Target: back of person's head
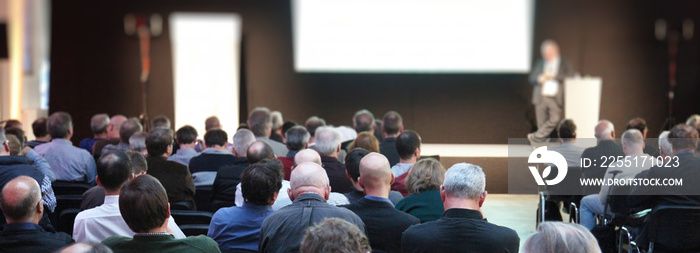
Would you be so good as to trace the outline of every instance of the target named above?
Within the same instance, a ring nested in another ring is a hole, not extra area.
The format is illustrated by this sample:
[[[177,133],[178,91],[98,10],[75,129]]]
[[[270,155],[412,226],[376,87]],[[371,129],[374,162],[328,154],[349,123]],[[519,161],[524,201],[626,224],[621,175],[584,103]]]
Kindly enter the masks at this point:
[[[249,114],[247,122],[250,129],[255,135],[256,137],[260,136],[265,137],[269,137],[270,132],[272,125],[272,120],[271,113],[269,109],[265,107],[257,107],[252,110]]]
[[[10,140],[10,136],[12,136],[17,139],[11,141],[16,143],[14,144],[17,145],[17,149],[20,150],[24,147],[25,142],[26,138],[24,131],[20,128],[11,128],[5,130],[6,132],[5,133],[8,139],[9,140]]]
[[[168,197],[166,191],[159,181],[153,176],[146,174],[137,177],[127,182],[121,189],[119,200],[119,207],[122,217],[132,231],[136,233],[145,233],[151,230],[161,227],[169,216],[169,212]]]
[[[109,138],[120,138],[119,134],[120,130],[122,124],[128,120],[125,116],[121,115],[115,115],[110,118],[110,122],[107,129]]]
[[[284,122],[281,112],[277,111],[273,111],[270,113],[271,119],[271,127],[273,131],[280,130]]]
[[[400,133],[403,129],[403,123],[401,115],[398,112],[394,111],[389,111],[384,115],[383,119],[383,123],[382,127],[384,132],[388,135],[394,135]]]
[[[362,158],[360,165],[360,176],[359,182],[364,189],[375,189],[390,188],[392,181],[392,175],[390,163],[384,155],[377,153],[371,153]]]
[[[22,144],[19,138],[15,137],[17,136],[13,134],[7,134],[6,137],[8,147],[9,145],[9,150],[10,150],[9,154],[13,156],[17,156],[21,154]],[[11,130],[13,129],[9,129],[7,130]]]
[[[143,127],[137,118],[129,118],[128,120],[121,124],[119,132],[121,142],[125,143],[129,143],[129,138],[135,133],[143,131]]]
[[[147,134],[144,132],[137,132],[132,135],[129,139],[129,146],[130,150],[137,151],[141,151],[146,150],[146,142]]]
[[[558,134],[561,139],[566,141],[567,140],[575,139],[577,134],[576,131],[577,131],[577,127],[573,120],[574,119],[563,119],[559,124],[557,128],[557,130]]]
[[[185,125],[177,130],[176,135],[176,139],[179,144],[191,144],[195,142],[197,138],[198,134],[195,128],[189,125]]]
[[[148,168],[146,159],[145,159],[144,155],[139,152],[133,151],[126,151],[126,153],[129,157],[131,161],[131,173],[134,175],[139,175],[147,172]]]
[[[415,155],[416,151],[420,149],[421,143],[421,139],[417,132],[411,130],[407,130],[400,133],[396,140],[396,147],[400,158],[407,160],[412,158]]]
[[[274,202],[276,195],[282,186],[283,177],[284,177],[282,170],[283,166],[279,160],[272,158],[274,159],[265,159],[257,163],[252,164],[241,173],[241,193],[246,203],[250,203],[258,205],[270,205]]]
[[[252,164],[256,163],[265,159],[274,159],[275,157],[274,153],[270,145],[264,142],[260,141],[254,141],[249,147],[247,151],[246,157],[249,163]]]
[[[287,131],[293,127],[299,125],[296,122],[292,121],[285,121],[281,128],[283,134],[287,132]]]
[[[312,137],[315,137],[316,132],[317,128],[324,126],[326,126],[326,124],[325,120],[317,116],[312,116],[307,119],[305,123],[305,127]]]
[[[449,168],[445,174],[445,177],[443,185],[444,189],[446,195],[462,199],[479,200],[480,196],[485,192],[485,175],[481,167],[472,164],[464,163],[458,163]]]
[[[625,131],[621,137],[621,142],[626,155],[634,155],[630,152],[638,151],[642,151],[644,147],[644,138],[642,132],[635,128],[632,128]]]
[[[209,147],[219,146],[223,147],[225,146],[228,139],[228,135],[227,134],[224,130],[219,129],[215,129],[213,130],[207,131],[204,136],[204,141],[206,146]]]
[[[357,182],[360,175],[360,165],[361,161],[364,157],[370,153],[369,151],[362,148],[354,148],[346,155],[345,160],[345,164],[346,170],[348,174],[353,182]]]
[[[109,115],[102,113],[104,114],[97,114],[92,117],[91,120],[90,126],[92,131],[94,135],[106,133],[109,125],[110,121]]]
[[[687,119],[685,124],[690,126],[700,131],[700,115],[696,114],[693,114]]]
[[[599,140],[610,140],[614,139],[614,127],[613,123],[607,120],[600,120],[596,126],[595,129],[595,137]]]
[[[404,183],[408,192],[412,194],[430,190],[438,190],[443,183],[445,178],[445,169],[439,161],[433,158],[426,158],[420,160],[411,167]]]
[[[130,157],[125,152],[119,151],[113,151],[102,155],[98,160],[96,164],[97,172],[97,178],[102,186],[105,190],[114,191],[118,190],[130,177],[132,173],[132,163]]]
[[[339,152],[339,148],[341,144],[341,137],[339,132],[335,128],[331,127],[327,127],[323,126],[325,127],[320,127],[316,129],[315,141],[316,145],[315,148],[321,155],[325,155],[330,156],[338,152]]]
[[[161,156],[167,152],[169,147],[173,144],[172,130],[168,129],[154,129],[147,134],[146,142],[147,150],[150,157],[154,157]]]
[[[171,127],[171,122],[169,118],[167,116],[163,115],[159,115],[152,119],[151,124],[152,129],[160,129],[158,128],[166,129],[170,129]]]
[[[43,117],[40,117],[35,120],[32,124],[32,131],[35,137],[39,138],[48,135],[47,124],[47,118]]]
[[[110,248],[103,244],[99,243],[75,243],[64,247],[56,252],[65,253],[111,253],[113,252]]]
[[[50,135],[55,139],[60,139],[70,137],[71,132],[73,128],[72,119],[68,113],[64,112],[56,112],[51,114],[48,120],[47,124],[47,128]]]
[[[294,126],[288,130],[284,133],[286,138],[286,145],[289,150],[293,150],[298,151],[306,148],[310,140],[311,135],[306,129],[305,127],[301,126]]]
[[[296,154],[294,158],[294,166],[307,162],[310,162],[315,163],[321,166],[322,166],[322,163],[320,155],[318,152],[312,149],[303,149]]]
[[[694,128],[690,126],[683,124],[678,124],[671,129],[668,137],[672,147],[674,154],[686,150],[695,150],[698,145],[698,131]]]
[[[14,119],[10,119],[10,120],[5,121],[4,129],[7,130],[7,129],[16,128],[22,128],[22,123],[18,120]]]
[[[34,178],[26,176],[20,176],[11,180],[4,186],[0,195],[0,207],[2,210],[8,223],[30,222],[32,218],[36,219],[37,213],[41,213],[43,210],[42,196],[40,187]]]
[[[367,131],[373,131],[376,125],[375,124],[375,118],[373,114],[368,110],[367,109],[363,109],[356,112],[353,118],[353,128],[359,133]]]
[[[669,156],[673,156],[673,151],[671,143],[669,141],[668,137],[670,133],[670,131],[663,131],[659,136],[658,143],[661,155]]]
[[[250,146],[254,141],[255,143],[255,137],[251,130],[245,129],[240,129],[234,134],[233,139],[233,144],[234,150],[237,154],[239,156],[247,156],[247,151]]]
[[[205,121],[205,131],[209,131],[215,129],[220,129],[221,127],[220,121],[219,121],[218,117],[214,116],[209,116]]]
[[[336,218],[326,218],[315,225],[308,228],[301,243],[300,252],[305,253],[366,253],[372,251],[368,239],[365,235],[356,225],[342,219]]]
[[[647,125],[646,121],[642,118],[640,117],[636,117],[627,122],[626,128],[627,130],[631,129],[635,129],[639,130],[642,134],[645,134],[646,133],[648,128]]]
[[[330,192],[329,179],[325,170],[318,164],[311,162],[307,162],[297,165],[292,171],[290,177],[290,197],[295,197],[302,193],[310,191],[314,191],[320,194],[326,194],[327,197]]]
[[[521,252],[526,253],[600,253],[601,251],[596,239],[589,230],[579,224],[575,224],[560,222],[544,222],[539,224],[537,231],[528,238],[524,243]]]
[[[360,148],[365,149],[371,152],[380,152],[379,147],[379,142],[372,132],[363,132],[359,133],[355,140],[348,145],[348,150],[352,150],[356,148]]]

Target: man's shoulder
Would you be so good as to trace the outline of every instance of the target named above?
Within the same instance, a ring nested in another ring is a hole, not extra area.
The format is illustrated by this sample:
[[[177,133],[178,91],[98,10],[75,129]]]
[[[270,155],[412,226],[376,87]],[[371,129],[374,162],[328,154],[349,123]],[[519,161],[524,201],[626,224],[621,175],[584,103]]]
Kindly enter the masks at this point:
[[[132,241],[133,239],[131,237],[121,236],[111,236],[101,242],[103,244],[111,248],[121,243],[128,242]]]
[[[181,239],[176,239],[176,241],[181,243],[185,243],[191,246],[192,248],[200,250],[203,252],[220,252],[219,248],[218,243],[211,238],[204,235],[200,235],[196,236],[191,236]]]

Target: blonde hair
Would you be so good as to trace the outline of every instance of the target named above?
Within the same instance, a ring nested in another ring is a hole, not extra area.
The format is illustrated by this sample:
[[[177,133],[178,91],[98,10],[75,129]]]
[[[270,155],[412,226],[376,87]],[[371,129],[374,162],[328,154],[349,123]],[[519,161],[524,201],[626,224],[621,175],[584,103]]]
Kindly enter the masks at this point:
[[[356,139],[351,142],[346,149],[349,152],[356,148],[362,148],[370,152],[375,152],[379,153],[380,152],[378,139],[374,135],[374,134],[368,131],[359,133]]]
[[[432,158],[426,158],[418,161],[410,170],[405,181],[405,185],[408,192],[412,194],[428,190],[436,190],[440,188],[445,178],[445,169],[441,163],[437,160]]]

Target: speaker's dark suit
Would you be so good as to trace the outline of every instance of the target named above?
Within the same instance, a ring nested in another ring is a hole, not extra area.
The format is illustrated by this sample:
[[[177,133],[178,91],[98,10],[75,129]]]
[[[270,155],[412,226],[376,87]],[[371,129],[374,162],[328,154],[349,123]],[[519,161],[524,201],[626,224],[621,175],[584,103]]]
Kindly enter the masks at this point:
[[[558,86],[557,93],[551,97],[542,95],[542,85],[538,80],[540,75],[544,73],[545,61],[541,59],[537,61],[530,74],[529,80],[530,84],[534,86],[533,90],[532,101],[535,108],[538,129],[534,135],[535,139],[543,140],[549,136],[559,123],[562,116],[562,110],[564,103],[563,87],[564,79],[573,75],[574,71],[571,65],[567,60],[560,58],[558,70],[555,79],[559,83]]]

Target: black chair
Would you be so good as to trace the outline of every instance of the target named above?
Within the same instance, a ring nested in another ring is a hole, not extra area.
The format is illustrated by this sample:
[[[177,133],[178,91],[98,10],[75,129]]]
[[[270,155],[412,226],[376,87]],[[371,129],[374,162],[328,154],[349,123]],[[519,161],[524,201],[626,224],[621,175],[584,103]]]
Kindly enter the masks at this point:
[[[197,211],[175,210],[171,210],[171,215],[178,225],[209,225],[212,219],[213,213],[204,211]]]
[[[184,225],[179,225],[179,227],[185,235],[186,236],[192,236],[205,235],[205,237],[208,233],[209,225],[205,224],[186,224]]]
[[[59,217],[62,211],[68,209],[74,208],[80,210],[80,205],[82,201],[82,195],[57,195],[56,200],[57,204],[54,212],[49,215],[50,220],[54,227],[58,227],[59,223]]]
[[[52,183],[52,189],[54,190],[54,194],[58,196],[59,195],[81,195],[91,187],[91,186],[85,183],[72,182],[62,181],[57,180]]]
[[[692,206],[675,206],[661,205],[652,209],[647,218],[646,230],[649,243],[648,253],[657,251],[664,252],[700,252],[700,207]],[[628,229],[624,226],[621,230],[625,232],[620,234],[620,240],[625,236],[629,236]],[[631,245],[636,245],[635,242],[630,242]]]
[[[198,186],[197,185],[196,190],[194,197],[195,204],[197,208],[197,210],[202,211],[209,211],[209,212],[213,211],[211,206],[212,186]]]
[[[57,230],[60,232],[64,232],[70,235],[74,234],[73,233],[73,228],[76,216],[81,211],[80,209],[72,208],[67,208],[69,209],[65,209],[59,214],[58,219],[58,223]]]
[[[173,210],[195,211],[195,208],[192,202],[188,201],[182,201],[180,202],[171,202],[170,205],[170,209]]]
[[[540,192],[540,201],[537,216],[537,224],[543,221],[548,220],[562,221],[561,215],[558,213],[559,211],[557,203],[563,202],[565,208],[571,216],[571,209],[572,207],[576,208],[574,216],[578,218],[578,207],[583,196],[583,189],[580,185],[580,180],[583,176],[582,171],[580,167],[569,167],[567,174],[563,181],[558,184],[546,186],[546,190]],[[552,171],[558,171],[557,166],[552,165]],[[549,179],[554,177],[557,175],[550,175],[546,178]],[[578,221],[578,219],[574,219],[573,220]]]

